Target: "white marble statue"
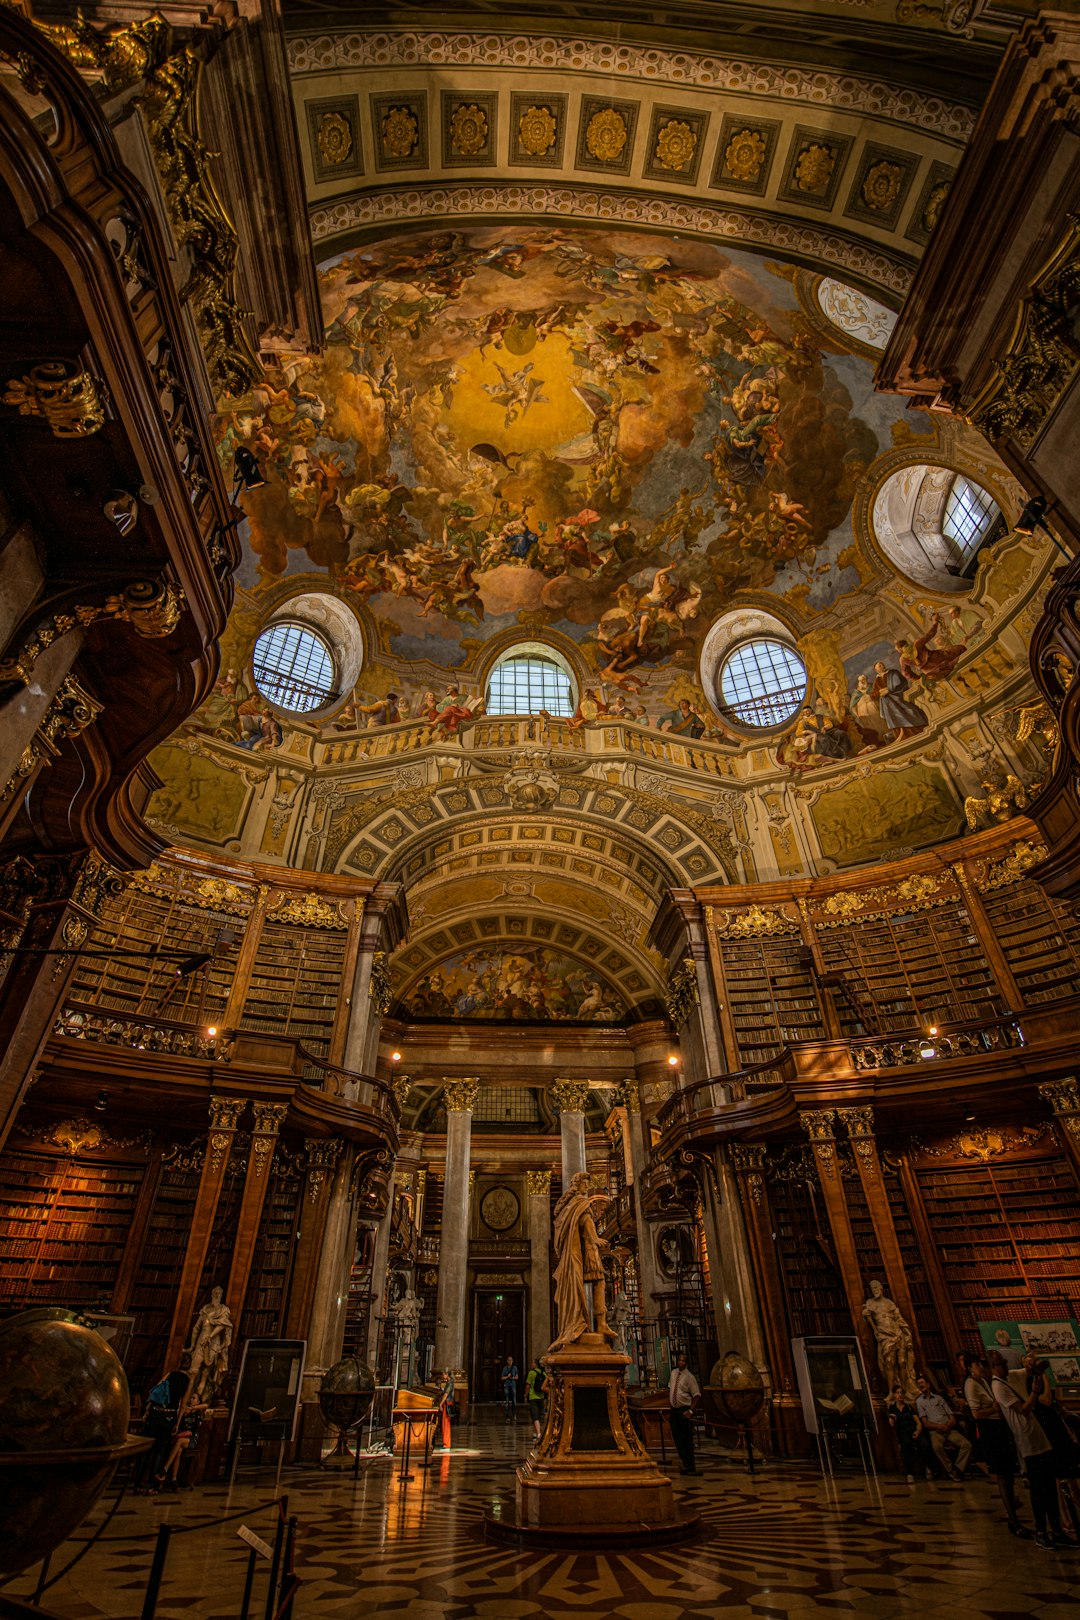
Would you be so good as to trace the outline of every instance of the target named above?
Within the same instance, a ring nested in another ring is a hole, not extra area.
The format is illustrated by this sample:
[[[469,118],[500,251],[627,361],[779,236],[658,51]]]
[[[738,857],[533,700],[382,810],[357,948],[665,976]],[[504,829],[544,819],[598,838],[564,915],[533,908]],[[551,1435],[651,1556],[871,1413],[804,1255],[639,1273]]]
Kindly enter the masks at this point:
[[[188,1371],[192,1401],[209,1400],[221,1385],[228,1370],[229,1352],[233,1336],[233,1324],[230,1310],[223,1302],[223,1289],[219,1286],[213,1288],[210,1301],[201,1308],[194,1322],[190,1347]]]
[[[390,1315],[398,1327],[414,1332],[419,1328],[423,1306],[423,1300],[415,1294],[410,1285],[400,1300],[391,1308]]]
[[[909,1401],[914,1401],[919,1393],[915,1381],[913,1340],[910,1326],[895,1303],[885,1295],[880,1281],[875,1279],[870,1282],[870,1294],[864,1304],[862,1316],[869,1321],[876,1338],[879,1368],[888,1396],[899,1385]]]
[[[616,1295],[608,1310],[608,1321],[616,1335],[614,1348],[623,1353],[627,1353],[627,1333],[632,1321],[633,1310],[629,1297],[623,1293]]]

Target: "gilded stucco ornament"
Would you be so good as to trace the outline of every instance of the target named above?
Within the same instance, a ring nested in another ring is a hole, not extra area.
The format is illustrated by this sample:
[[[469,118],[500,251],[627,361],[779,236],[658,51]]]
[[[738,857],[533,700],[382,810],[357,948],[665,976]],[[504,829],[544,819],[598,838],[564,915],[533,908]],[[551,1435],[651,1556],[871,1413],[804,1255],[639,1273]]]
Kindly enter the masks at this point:
[[[974,831],[982,820],[991,824],[1003,822],[1027,810],[1031,800],[1031,793],[1013,772],[1005,772],[1003,781],[996,781],[992,778],[984,779],[981,784],[986,796],[968,795],[964,801],[964,812],[969,830]]]
[[[348,161],[353,149],[352,131],[348,119],[338,112],[326,112],[320,118],[316,135],[316,140],[322,161],[328,167],[338,166]]]
[[[390,155],[397,158],[406,158],[412,154],[419,142],[419,127],[416,117],[407,106],[398,105],[388,108],[382,120],[381,130],[384,149]]]
[[[531,1170],[526,1172],[526,1192],[531,1197],[542,1197],[547,1198],[550,1194],[552,1175],[551,1170]]]
[[[921,219],[922,226],[928,233],[933,231],[939,220],[950,189],[950,182],[944,181],[933,186],[924,204]]]
[[[698,1004],[699,998],[696,965],[692,957],[684,957],[670,979],[664,993],[665,1006],[672,1025],[677,1030],[683,1025]]]
[[[766,153],[766,143],[764,138],[757,130],[745,129],[733,135],[725,151],[725,164],[732,177],[741,181],[752,181],[757,179],[763,165]]]
[[[794,171],[794,177],[799,190],[811,192],[824,190],[830,182],[835,165],[836,155],[832,148],[818,143],[811,143],[804,147],[799,154]]]
[[[693,158],[697,145],[697,134],[690,124],[682,120],[670,119],[661,128],[658,135],[655,154],[656,159],[666,170],[677,171],[686,168]]]
[[[483,152],[488,142],[488,121],[485,111],[477,104],[462,104],[455,109],[450,122],[450,136],[452,150],[459,155],[474,156]]]
[[[448,1112],[471,1112],[475,1106],[480,1087],[480,1079],[471,1077],[447,1082],[444,1089],[444,1100]],[[471,1170],[470,1175],[475,1177],[475,1170]]]
[[[721,912],[719,920],[715,924],[716,931],[721,937],[729,939],[753,938],[798,931],[798,925],[795,920],[778,911],[754,904],[742,910]]]
[[[615,162],[620,159],[627,143],[628,135],[627,127],[623,116],[614,107],[605,107],[594,113],[587,127],[585,141],[586,149],[590,156],[601,162]]]
[[[274,922],[303,926],[339,929],[348,929],[348,920],[342,916],[338,906],[323,900],[314,892],[301,896],[284,897],[272,914]]]
[[[556,1110],[561,1114],[567,1112],[586,1112],[590,1089],[587,1081],[579,1081],[568,1078],[558,1078],[552,1088],[552,1097]]]
[[[32,367],[29,373],[9,381],[2,397],[2,402],[17,409],[20,415],[41,418],[55,437],[62,439],[86,437],[99,431],[104,426],[107,395],[103,386],[85,370],[63,359],[48,359]]]
[[[369,982],[369,997],[378,1015],[383,1018],[388,1014],[393,1000],[393,996],[390,975],[387,964],[387,955],[385,951],[378,950],[372,953],[372,957]]]
[[[1029,870],[1048,855],[1046,846],[1021,839],[1005,859],[995,862],[988,862],[976,880],[976,888],[984,893],[1010,886],[1023,880]]]
[[[545,156],[555,144],[557,135],[557,122],[550,109],[544,105],[534,105],[525,109],[519,122],[518,137],[522,150],[533,156]]]
[[[888,213],[896,206],[903,172],[896,163],[883,160],[872,165],[867,171],[862,183],[861,191],[863,203],[872,210]]]

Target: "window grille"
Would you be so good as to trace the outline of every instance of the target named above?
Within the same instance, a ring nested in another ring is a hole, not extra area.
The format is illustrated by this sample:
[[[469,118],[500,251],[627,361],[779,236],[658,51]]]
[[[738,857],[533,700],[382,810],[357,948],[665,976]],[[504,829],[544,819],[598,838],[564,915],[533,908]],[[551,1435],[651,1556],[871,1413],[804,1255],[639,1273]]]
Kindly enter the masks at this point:
[[[733,650],[723,665],[720,682],[722,704],[726,712],[747,725],[765,729],[784,724],[796,714],[806,694],[807,678],[805,666],[794,650],[782,643],[767,639],[754,639]]]
[[[1001,517],[1000,509],[988,492],[961,475],[956,476],[949,491],[942,518],[942,534],[961,567],[972,561],[982,545],[996,527]]]
[[[255,683],[262,695],[281,708],[294,713],[303,713],[316,709],[334,696],[335,669],[332,654],[326,642],[310,628],[293,623],[275,623],[258,637],[254,648],[253,671]]]
[[[533,656],[518,656],[505,659],[491,672],[486,699],[486,712],[491,715],[514,715],[537,714],[543,709],[555,717],[570,718],[576,708],[570,678],[554,660]]]

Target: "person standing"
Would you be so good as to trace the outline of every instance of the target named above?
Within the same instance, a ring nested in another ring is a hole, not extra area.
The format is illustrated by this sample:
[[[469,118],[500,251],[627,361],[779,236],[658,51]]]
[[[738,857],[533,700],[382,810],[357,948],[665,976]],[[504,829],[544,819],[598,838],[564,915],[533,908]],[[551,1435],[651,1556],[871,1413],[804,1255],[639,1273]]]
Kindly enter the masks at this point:
[[[526,1391],[530,1416],[532,1420],[535,1438],[540,1440],[545,1407],[546,1379],[540,1356],[537,1355],[526,1377]]]
[[[988,1382],[986,1365],[980,1356],[972,1356],[968,1361],[964,1389],[964,1395],[976,1427],[976,1434],[981,1459],[996,1478],[1010,1533],[1020,1539],[1030,1539],[1030,1532],[1020,1525],[1015,1494],[1016,1452],[1009,1427]]]
[[[516,1421],[518,1369],[511,1353],[508,1352],[500,1373],[505,1419],[508,1424]]]
[[[919,1393],[916,1402],[916,1411],[924,1430],[928,1433],[934,1454],[950,1479],[961,1482],[972,1453],[972,1445],[957,1427],[954,1413],[948,1399],[933,1390],[925,1377],[918,1377],[917,1382]],[[955,1450],[955,1462],[948,1454]]]
[[[1009,1426],[1028,1481],[1038,1546],[1051,1551],[1058,1544],[1065,1545],[1058,1504],[1056,1473],[1051,1445],[1033,1412],[1042,1388],[1040,1378],[1025,1401],[1008,1380],[1008,1369],[1002,1352],[992,1350],[989,1357],[992,1376],[991,1387],[994,1398]]]
[[[920,1421],[914,1409],[908,1405],[902,1385],[896,1384],[886,1404],[888,1420],[896,1435],[907,1483],[913,1485],[916,1481],[915,1471],[917,1466],[921,1477],[925,1479],[925,1468],[921,1460],[916,1458],[917,1441],[921,1431]]]
[[[444,1375],[441,1396],[439,1404],[440,1439],[443,1452],[450,1452],[452,1443],[451,1422],[456,1413],[454,1399],[456,1386],[453,1372],[449,1368]]]
[[[669,1381],[670,1424],[672,1436],[680,1461],[682,1474],[696,1474],[693,1429],[693,1413],[701,1398],[700,1386],[695,1376],[689,1370],[685,1353],[679,1353],[676,1367],[671,1373]]]

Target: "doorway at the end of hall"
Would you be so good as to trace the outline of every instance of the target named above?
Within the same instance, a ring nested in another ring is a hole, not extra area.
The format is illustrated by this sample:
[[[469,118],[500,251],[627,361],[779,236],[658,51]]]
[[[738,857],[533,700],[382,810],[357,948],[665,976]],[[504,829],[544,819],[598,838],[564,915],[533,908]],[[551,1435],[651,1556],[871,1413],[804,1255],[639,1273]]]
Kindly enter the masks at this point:
[[[519,1370],[518,1396],[520,1401],[523,1392],[525,1336],[525,1287],[487,1286],[480,1284],[473,1289],[473,1314],[471,1344],[470,1394],[472,1401],[502,1400],[500,1373],[507,1353],[511,1353]]]

